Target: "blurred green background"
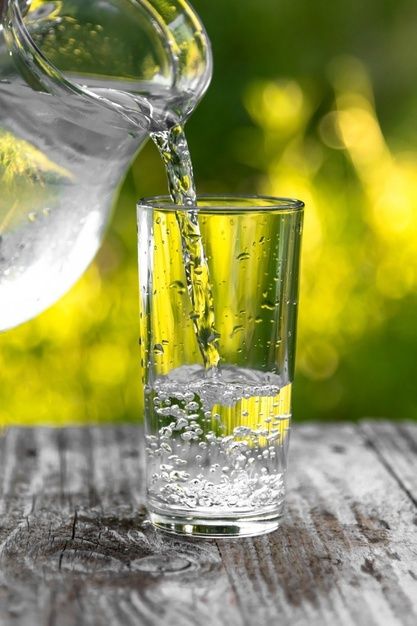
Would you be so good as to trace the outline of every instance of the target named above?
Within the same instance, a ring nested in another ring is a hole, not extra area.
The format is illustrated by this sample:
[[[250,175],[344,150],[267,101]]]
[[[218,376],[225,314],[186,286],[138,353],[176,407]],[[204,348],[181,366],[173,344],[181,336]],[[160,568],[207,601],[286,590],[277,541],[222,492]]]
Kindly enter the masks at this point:
[[[417,419],[416,383],[417,337],[417,4],[414,0],[374,0],[330,3],[326,0],[228,0],[221,2],[195,0],[194,5],[200,14],[212,39],[215,67],[211,88],[187,125],[187,129],[199,192],[244,192],[300,197],[306,204],[294,411],[297,420],[339,420],[373,416]],[[136,421],[141,414],[138,332],[135,203],[140,196],[166,192],[164,172],[155,148],[148,144],[132,167],[121,188],[112,223],[103,246],[93,265],[67,296],[37,319],[0,336],[0,421],[21,424],[55,424]]]

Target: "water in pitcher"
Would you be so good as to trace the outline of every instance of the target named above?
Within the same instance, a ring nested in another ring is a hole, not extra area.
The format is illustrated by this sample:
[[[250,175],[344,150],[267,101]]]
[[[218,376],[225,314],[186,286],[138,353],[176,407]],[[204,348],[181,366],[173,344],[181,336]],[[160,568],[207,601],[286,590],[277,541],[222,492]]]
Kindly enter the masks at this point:
[[[44,310],[66,291],[82,273],[93,257],[102,239],[115,193],[131,161],[152,130],[164,130],[189,115],[209,82],[211,65],[209,45],[197,17],[183,0],[135,2],[128,0],[39,0],[9,0],[0,3],[3,20],[0,29],[0,331],[18,325]]]
[[[0,198],[0,329],[7,329],[32,317],[42,311],[67,290],[80,275],[93,257],[102,238],[114,193],[130,161],[147,136],[146,131],[139,128],[121,129],[113,112],[101,107],[93,115],[90,106],[75,96],[67,98],[65,106],[60,101],[55,108],[46,94],[34,94],[29,100],[24,92],[28,87],[12,85],[2,85],[0,93],[0,106],[2,125],[0,132],[1,171],[4,184]],[[25,108],[29,106],[37,111],[35,117]]]

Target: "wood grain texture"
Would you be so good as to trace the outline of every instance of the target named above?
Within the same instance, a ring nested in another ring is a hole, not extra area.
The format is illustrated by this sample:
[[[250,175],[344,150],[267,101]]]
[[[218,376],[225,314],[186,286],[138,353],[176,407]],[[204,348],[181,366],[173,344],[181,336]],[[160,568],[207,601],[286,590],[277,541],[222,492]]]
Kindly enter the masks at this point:
[[[416,424],[404,422],[395,425],[387,421],[381,421],[370,420],[362,422],[361,429],[369,445],[373,448],[383,463],[397,480],[402,487],[417,506],[417,429]]]
[[[417,592],[416,577],[417,542],[415,520],[416,508],[393,476],[380,461],[355,426],[339,426],[305,426],[299,429],[292,442],[288,503],[285,520],[279,532],[254,540],[220,545],[223,561],[235,588],[242,614],[260,624],[266,624],[279,617],[281,624],[314,624],[378,625],[417,624]]]
[[[0,440],[0,624],[42,626],[138,625],[225,626],[299,625],[414,626],[417,622],[417,518],[415,472],[417,461],[417,425],[367,422],[359,426],[349,425],[336,426],[308,425],[296,428],[293,434],[287,512],[280,531],[257,539],[208,541],[177,538],[157,531],[148,522],[144,511],[140,428],[11,429]]]

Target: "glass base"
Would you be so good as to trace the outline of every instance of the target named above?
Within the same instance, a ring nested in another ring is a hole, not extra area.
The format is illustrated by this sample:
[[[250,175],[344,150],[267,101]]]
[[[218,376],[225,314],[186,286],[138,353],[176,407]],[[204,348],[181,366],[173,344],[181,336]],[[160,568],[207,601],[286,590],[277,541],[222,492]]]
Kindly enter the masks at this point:
[[[269,533],[275,531],[279,526],[280,520],[282,516],[282,511],[265,514],[230,518],[226,517],[209,517],[205,518],[201,517],[173,514],[153,510],[149,510],[150,521],[157,528],[170,533],[181,535],[212,538],[251,537]]]

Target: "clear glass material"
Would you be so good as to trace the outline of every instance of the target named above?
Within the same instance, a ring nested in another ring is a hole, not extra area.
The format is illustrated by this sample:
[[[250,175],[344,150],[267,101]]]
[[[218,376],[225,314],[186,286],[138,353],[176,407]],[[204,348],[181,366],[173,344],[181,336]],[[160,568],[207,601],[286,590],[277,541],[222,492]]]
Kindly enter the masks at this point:
[[[194,286],[185,272],[187,247],[184,243],[183,213],[196,211],[191,207],[178,207],[165,197],[145,199],[138,206],[140,317],[140,335],[145,403],[145,442],[147,503],[152,523],[165,530],[184,534],[210,536],[257,535],[277,529],[283,508],[291,413],[291,391],[294,369],[300,247],[304,204],[297,200],[255,197],[199,197],[198,202],[198,222],[209,271],[208,283],[199,282],[198,275],[193,274]],[[218,367],[205,367],[197,338],[192,298],[199,289],[210,289],[213,312],[211,330],[220,359]]]
[[[209,43],[203,27],[185,0],[0,0],[0,330],[10,328],[38,314],[64,293],[84,271],[99,246],[117,188],[132,159],[151,131],[185,120],[205,91],[211,77],[211,56]]]

